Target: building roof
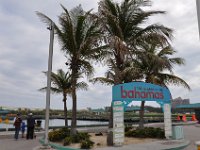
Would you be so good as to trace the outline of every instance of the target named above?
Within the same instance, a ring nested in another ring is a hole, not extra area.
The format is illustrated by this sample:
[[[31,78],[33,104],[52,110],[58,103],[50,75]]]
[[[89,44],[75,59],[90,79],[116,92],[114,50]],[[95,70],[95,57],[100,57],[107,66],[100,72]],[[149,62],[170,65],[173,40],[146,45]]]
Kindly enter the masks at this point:
[[[195,104],[191,104],[179,105],[174,108],[188,108],[189,109],[200,108],[200,103],[193,103]]]
[[[7,114],[11,112],[8,110],[0,110],[0,114]]]
[[[99,109],[93,109],[90,111],[95,112],[105,112],[105,110],[101,108]]]
[[[126,107],[126,111],[140,111],[140,107],[138,106],[133,106],[129,107]]]

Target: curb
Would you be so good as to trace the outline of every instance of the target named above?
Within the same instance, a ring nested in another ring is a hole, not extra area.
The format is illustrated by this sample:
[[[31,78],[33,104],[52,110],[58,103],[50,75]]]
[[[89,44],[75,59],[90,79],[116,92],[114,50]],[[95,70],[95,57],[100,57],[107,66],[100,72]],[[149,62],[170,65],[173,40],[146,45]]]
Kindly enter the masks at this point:
[[[66,147],[61,146],[61,145],[50,142],[49,142],[48,146],[49,145],[54,148],[58,150],[81,150],[79,149],[78,149]],[[40,138],[39,141],[41,144],[44,144],[44,139],[42,138]]]
[[[172,126],[175,125],[173,126],[180,125],[184,126],[189,125],[194,125],[199,123],[197,122],[178,122],[176,123],[172,123]]]
[[[197,124],[194,126],[199,127],[200,127],[200,124]]]
[[[185,143],[180,146],[179,146],[172,148],[162,149],[165,150],[182,150],[188,146],[190,145],[190,141],[186,141]]]

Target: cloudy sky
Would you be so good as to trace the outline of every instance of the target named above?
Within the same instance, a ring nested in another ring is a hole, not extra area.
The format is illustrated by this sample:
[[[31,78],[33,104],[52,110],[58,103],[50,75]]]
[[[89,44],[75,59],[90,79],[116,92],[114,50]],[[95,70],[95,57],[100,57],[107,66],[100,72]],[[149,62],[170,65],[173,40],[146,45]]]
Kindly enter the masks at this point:
[[[46,85],[46,78],[42,72],[47,70],[48,49],[49,43],[49,30],[47,30],[45,24],[42,23],[36,15],[34,11],[39,11],[45,14],[57,22],[57,17],[62,11],[60,4],[63,4],[68,10],[80,4],[81,4],[86,11],[92,8],[97,11],[97,6],[98,0],[44,0],[22,0],[18,1],[12,0],[0,0],[0,72],[0,106],[15,107],[45,108],[45,93],[38,92],[38,89]],[[150,9],[157,10],[162,10],[167,11],[167,15],[159,15],[151,18],[150,23],[160,23],[174,29],[174,38],[172,44],[177,52],[177,56],[184,58],[186,61],[186,65],[184,66],[174,68],[175,73],[186,81],[191,87],[193,91],[188,91],[180,87],[169,87],[173,97],[174,98],[181,96],[183,98],[189,98],[192,104],[200,101],[200,48],[200,44],[197,21],[195,0],[153,0],[153,5]],[[82,92],[78,91],[78,109],[90,107],[97,108],[107,106],[111,103],[111,87],[107,87],[102,85],[90,85],[89,90]],[[66,67],[64,63],[66,61],[55,38],[54,48],[53,65],[53,72],[61,68],[66,71]],[[58,109],[63,109],[62,96],[60,95],[52,95],[51,100],[51,108]],[[96,65],[96,76],[104,75],[105,70],[101,65]],[[69,108],[71,108],[71,97],[68,101]],[[147,104],[156,106],[155,102]]]

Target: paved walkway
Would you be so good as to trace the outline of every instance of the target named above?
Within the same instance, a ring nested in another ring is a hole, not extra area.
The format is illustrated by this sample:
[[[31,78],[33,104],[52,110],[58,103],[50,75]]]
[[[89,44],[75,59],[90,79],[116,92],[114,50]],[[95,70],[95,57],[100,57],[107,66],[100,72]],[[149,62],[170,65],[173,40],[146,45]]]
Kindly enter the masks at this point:
[[[14,138],[9,138],[11,139],[0,139],[0,150],[34,150],[32,149],[38,146],[40,146],[40,144],[38,138],[31,140],[27,140],[23,138],[23,139],[21,138],[16,141]]]
[[[161,141],[157,141],[146,143],[139,144],[135,144],[125,145],[121,147],[108,147],[96,149],[99,150],[171,150],[173,147],[173,150],[181,150],[178,148],[183,147],[184,147],[189,144],[189,141],[183,140],[165,140]],[[193,150],[195,149],[190,149]]]
[[[166,141],[166,140],[140,144],[125,145],[122,147],[110,147],[98,149],[99,150],[115,150],[113,149],[123,150],[162,150],[162,148],[168,149],[170,146],[171,145],[179,145],[179,146],[184,143],[184,144],[190,141],[191,141],[191,144],[186,148],[183,150],[195,150],[197,149],[195,144],[193,144],[197,141],[200,141],[200,127],[196,127],[195,125],[190,125],[186,126],[183,126],[184,129],[185,141]],[[14,133],[9,132],[7,136],[7,137],[2,135],[3,133],[0,134],[0,150],[32,150],[36,147],[41,146],[41,145],[38,140],[41,136],[41,134],[37,136],[37,138],[32,140],[20,139],[16,141],[15,139],[14,141],[12,134]]]
[[[185,139],[189,139],[191,142],[191,144],[186,148],[183,150],[196,150],[197,148],[197,146],[195,144],[196,141],[200,141],[200,127],[196,127],[195,125],[191,125],[189,126],[185,126],[183,127],[184,131]]]

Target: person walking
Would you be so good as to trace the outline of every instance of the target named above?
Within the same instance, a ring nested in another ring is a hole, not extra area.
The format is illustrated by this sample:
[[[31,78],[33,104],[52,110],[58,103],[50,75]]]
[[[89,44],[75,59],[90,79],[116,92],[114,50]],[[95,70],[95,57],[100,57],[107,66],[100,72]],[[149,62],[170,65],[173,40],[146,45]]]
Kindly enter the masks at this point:
[[[34,134],[35,120],[33,117],[33,115],[31,112],[28,116],[27,121],[27,134],[26,139],[33,139]]]
[[[22,120],[20,116],[20,114],[17,114],[16,118],[14,122],[15,129],[15,133],[14,137],[17,141],[18,139],[19,133],[21,125]]]

